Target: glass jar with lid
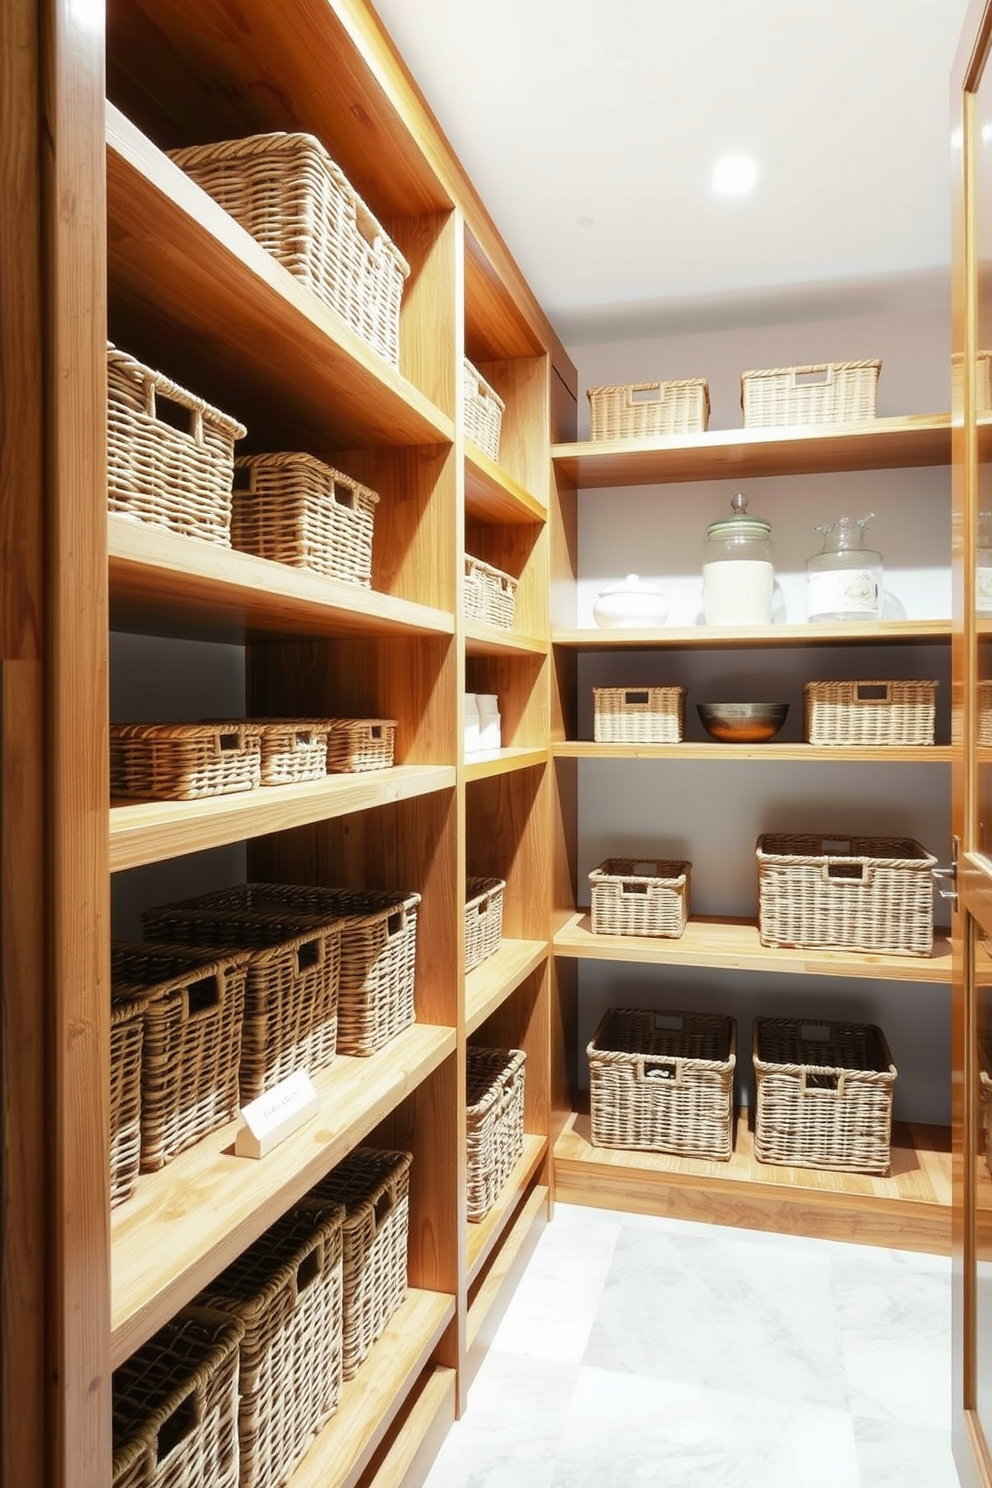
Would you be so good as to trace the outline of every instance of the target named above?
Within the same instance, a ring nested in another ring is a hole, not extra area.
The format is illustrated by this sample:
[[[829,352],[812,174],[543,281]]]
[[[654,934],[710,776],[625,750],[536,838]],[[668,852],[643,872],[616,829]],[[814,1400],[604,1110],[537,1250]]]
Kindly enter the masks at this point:
[[[992,511],[985,510],[978,513],[978,524],[975,561],[976,567],[975,582],[975,610],[981,614],[992,614]]]
[[[807,617],[809,621],[834,622],[861,620],[876,620],[881,617],[883,597],[883,564],[881,554],[865,546],[865,530],[875,513],[870,513],[863,518],[855,520],[845,516],[814,529],[824,537],[822,551],[807,559]]]
[[[771,623],[774,582],[773,550],[770,525],[766,520],[748,515],[748,497],[738,492],[730,502],[734,516],[709,523],[703,555],[703,598],[704,620],[707,625],[764,625]]]

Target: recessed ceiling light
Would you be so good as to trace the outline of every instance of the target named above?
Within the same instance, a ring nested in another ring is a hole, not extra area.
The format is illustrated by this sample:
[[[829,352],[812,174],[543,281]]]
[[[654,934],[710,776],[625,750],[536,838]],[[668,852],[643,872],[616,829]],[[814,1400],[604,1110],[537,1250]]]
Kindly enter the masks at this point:
[[[732,196],[743,195],[752,190],[758,179],[758,168],[753,158],[745,154],[728,154],[717,159],[713,167],[711,182],[712,189],[716,194]]]

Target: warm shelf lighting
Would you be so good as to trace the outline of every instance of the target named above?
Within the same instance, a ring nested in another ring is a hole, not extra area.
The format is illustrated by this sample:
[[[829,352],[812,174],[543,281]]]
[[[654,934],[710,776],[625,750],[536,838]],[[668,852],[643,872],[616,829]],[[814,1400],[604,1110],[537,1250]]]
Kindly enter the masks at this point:
[[[740,153],[726,155],[717,159],[714,164],[711,179],[712,190],[718,195],[731,196],[745,195],[753,189],[758,179],[758,168],[752,157]]]

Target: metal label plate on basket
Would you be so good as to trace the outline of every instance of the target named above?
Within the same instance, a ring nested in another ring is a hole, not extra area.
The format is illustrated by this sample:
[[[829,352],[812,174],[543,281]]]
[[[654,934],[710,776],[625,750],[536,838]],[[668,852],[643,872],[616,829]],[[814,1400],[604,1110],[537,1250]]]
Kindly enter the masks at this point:
[[[259,1160],[318,1113],[320,1103],[315,1087],[306,1071],[297,1070],[243,1108],[241,1113],[244,1123],[238,1132],[235,1143],[235,1155]]]

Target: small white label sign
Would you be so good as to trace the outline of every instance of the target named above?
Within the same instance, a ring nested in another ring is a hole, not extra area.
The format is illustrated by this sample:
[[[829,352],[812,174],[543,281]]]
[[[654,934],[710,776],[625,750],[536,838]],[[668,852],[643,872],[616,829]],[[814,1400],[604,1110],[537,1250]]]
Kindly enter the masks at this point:
[[[244,1123],[236,1136],[235,1155],[260,1159],[318,1113],[319,1099],[307,1071],[298,1070],[243,1108],[241,1113]]]

